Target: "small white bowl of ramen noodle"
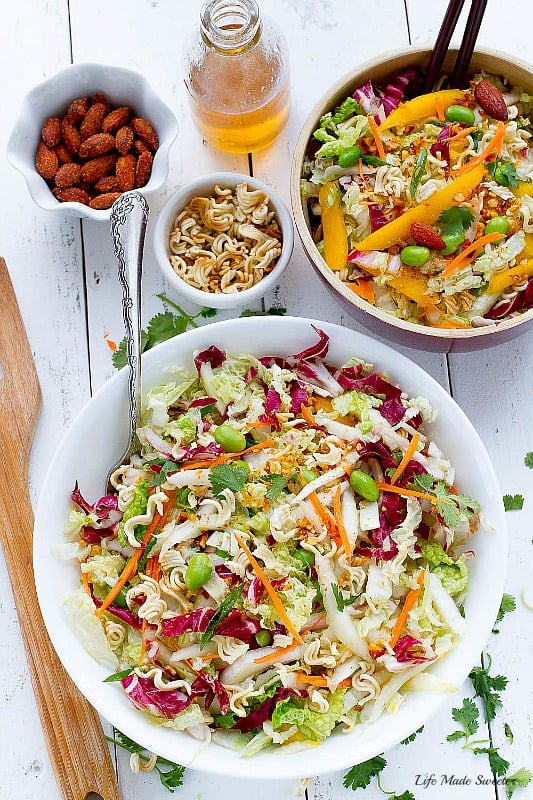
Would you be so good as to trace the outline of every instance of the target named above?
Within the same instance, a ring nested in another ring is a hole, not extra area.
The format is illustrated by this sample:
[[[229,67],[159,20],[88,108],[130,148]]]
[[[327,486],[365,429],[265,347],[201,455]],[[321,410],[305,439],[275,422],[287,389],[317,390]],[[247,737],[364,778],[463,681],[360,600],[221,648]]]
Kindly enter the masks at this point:
[[[281,198],[264,183],[248,175],[228,172],[220,172],[199,177],[179,188],[163,206],[156,225],[154,240],[156,256],[165,277],[181,294],[196,303],[224,309],[246,305],[260,298],[275,286],[288,264],[293,248],[294,239],[292,216]]]

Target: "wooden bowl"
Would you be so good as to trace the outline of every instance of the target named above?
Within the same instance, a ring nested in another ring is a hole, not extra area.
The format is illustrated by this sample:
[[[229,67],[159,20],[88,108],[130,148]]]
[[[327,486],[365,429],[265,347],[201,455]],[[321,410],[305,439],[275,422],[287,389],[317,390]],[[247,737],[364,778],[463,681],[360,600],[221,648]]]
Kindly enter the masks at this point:
[[[416,65],[423,68],[429,56],[430,48],[402,48],[366,62],[339,79],[316,104],[307,117],[296,144],[291,170],[291,199],[295,223],[305,251],[315,269],[326,285],[348,312],[369,330],[396,343],[425,350],[440,352],[465,352],[494,346],[517,337],[533,327],[533,308],[516,317],[478,328],[449,330],[435,329],[395,318],[358,297],[336,275],[328,266],[320,254],[311,236],[306,204],[302,202],[300,187],[301,172],[307,145],[323,114],[331,110],[356,89],[370,79],[377,83],[409,66]],[[490,73],[504,75],[514,84],[533,94],[533,67],[499,51],[478,49],[473,56],[471,74],[483,70]],[[450,73],[457,53],[457,49],[450,49],[445,60],[443,71]]]

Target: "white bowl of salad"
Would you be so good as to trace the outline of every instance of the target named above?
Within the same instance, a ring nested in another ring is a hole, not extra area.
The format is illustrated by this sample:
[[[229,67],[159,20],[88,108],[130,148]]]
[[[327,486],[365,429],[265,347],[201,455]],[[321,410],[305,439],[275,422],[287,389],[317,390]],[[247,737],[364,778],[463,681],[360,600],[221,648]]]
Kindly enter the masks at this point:
[[[507,547],[501,495],[491,462],[473,426],[441,386],[416,365],[379,342],[336,325],[297,318],[247,318],[218,323],[183,334],[144,355],[144,403],[139,452],[112,475],[113,492],[106,492],[105,475],[123,448],[127,427],[125,369],[108,382],[86,406],[61,443],[44,482],[36,513],[34,570],[43,616],[60,659],[83,694],[114,726],[147,749],[197,770],[245,778],[294,778],[338,770],[381,753],[415,731],[462,682],[478,659],[496,617],[503,589]]]
[[[291,179],[291,193],[296,224],[306,252],[324,282],[363,324],[387,338],[425,349],[441,351],[479,349],[509,340],[529,328],[533,319],[533,153],[529,112],[533,90],[530,66],[495,51],[476,51],[465,86],[450,88],[447,78],[457,51],[450,50],[443,68],[443,75],[430,93],[420,94],[421,79],[429,50],[408,48],[366,63],[339,80],[314,107],[303,126],[296,148]]]

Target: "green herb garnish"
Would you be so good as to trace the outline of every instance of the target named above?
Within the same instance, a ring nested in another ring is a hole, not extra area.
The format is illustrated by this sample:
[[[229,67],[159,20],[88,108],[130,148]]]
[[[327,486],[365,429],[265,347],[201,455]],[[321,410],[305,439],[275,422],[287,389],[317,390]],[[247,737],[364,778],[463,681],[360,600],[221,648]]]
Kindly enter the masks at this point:
[[[360,764],[354,766],[344,775],[343,784],[345,788],[350,788],[354,791],[359,788],[364,789],[368,787],[372,778],[378,775],[383,770],[387,763],[385,759],[381,756],[377,756]]]
[[[103,682],[111,682],[120,681],[124,678],[133,673],[133,668],[129,668],[129,669],[118,672],[108,676]]]
[[[423,148],[418,155],[414,166],[412,178],[410,184],[409,192],[412,199],[414,199],[418,187],[424,174],[428,156],[428,148]]]
[[[205,631],[202,635],[200,642],[200,648],[203,649],[208,642],[212,639],[216,626],[226,618],[234,607],[239,598],[244,588],[244,584],[241,584],[230,592],[217,609],[211,619]]]
[[[503,502],[505,511],[511,511],[522,510],[524,502],[523,496],[519,494],[513,495],[507,494],[503,496]]]
[[[464,231],[470,226],[474,218],[473,214],[470,209],[460,206],[453,206],[442,211],[438,219],[442,226],[444,234],[452,236],[462,235]]]
[[[358,599],[359,595],[360,594],[346,598],[343,597],[339,588],[335,583],[331,583],[331,587],[335,598],[338,610],[342,612],[347,607],[351,605]]]
[[[218,496],[225,488],[229,489],[234,493],[239,491],[243,488],[247,481],[250,473],[247,465],[233,464],[223,464],[213,467],[210,471],[210,478],[213,494]]]

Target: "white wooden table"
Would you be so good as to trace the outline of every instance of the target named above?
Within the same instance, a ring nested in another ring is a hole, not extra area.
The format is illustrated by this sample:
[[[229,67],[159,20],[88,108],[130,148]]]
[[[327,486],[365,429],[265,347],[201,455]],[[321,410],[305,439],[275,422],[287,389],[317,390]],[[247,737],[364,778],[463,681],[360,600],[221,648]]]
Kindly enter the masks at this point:
[[[275,146],[251,158],[225,155],[207,147],[191,124],[183,85],[180,55],[185,35],[196,21],[201,0],[18,0],[4,5],[0,35],[0,73],[3,77],[0,134],[3,153],[23,95],[35,84],[72,62],[95,61],[134,68],[147,78],[179,117],[180,134],[172,149],[169,180],[152,205],[152,222],[165,198],[180,184],[198,174],[223,169],[252,173],[274,187],[289,202],[289,164],[297,134],[311,106],[330,84],[357,63],[391,48],[433,41],[447,0],[262,0],[263,11],[279,20],[288,36],[291,55],[293,101],[290,122]],[[35,500],[50,457],[65,429],[92,393],[114,372],[105,335],[118,342],[123,336],[120,295],[109,231],[105,224],[70,220],[60,213],[43,212],[32,203],[21,176],[0,159],[1,209],[0,250],[10,269],[38,369],[44,401],[31,464],[31,490]],[[508,617],[488,645],[495,671],[509,676],[503,710],[491,727],[491,738],[511,764],[511,771],[521,766],[532,767],[533,704],[531,614],[520,599],[523,588],[531,584],[532,530],[527,521],[533,501],[532,474],[523,465],[524,454],[533,449],[531,406],[533,383],[533,353],[531,335],[484,353],[448,356],[403,350],[448,389],[473,421],[494,461],[503,492],[525,494],[525,511],[508,514],[510,549],[507,591],[517,596],[517,611]],[[36,711],[5,566],[0,555],[0,800],[55,800],[58,795]],[[485,756],[473,756],[445,738],[454,728],[450,712],[472,688],[466,685],[448,701],[411,746],[399,746],[386,754],[388,765],[382,776],[384,789],[411,790],[418,800],[486,800],[505,797],[504,789],[477,780],[491,777]],[[324,291],[297,242],[291,266],[265,305],[283,305],[288,312],[358,327]],[[490,0],[478,41],[533,62],[533,44],[530,37],[531,7],[530,0]],[[298,786],[288,782],[258,783],[206,777],[189,770],[175,797],[208,800],[291,798]],[[154,800],[168,796],[154,775],[132,775],[127,754],[116,753],[116,763],[124,800]],[[161,279],[154,258],[149,229],[145,265],[143,317],[146,321],[162,307],[155,295],[162,291],[177,299]],[[350,797],[340,774],[311,781],[307,792],[313,800]],[[442,773],[472,779],[470,786],[441,786]],[[506,721],[515,735],[510,747],[502,728]],[[374,785],[364,795],[371,800],[384,797]],[[514,798],[533,798],[533,786]],[[433,774],[437,781],[424,788],[425,776]]]

